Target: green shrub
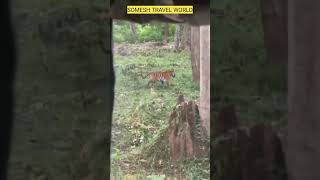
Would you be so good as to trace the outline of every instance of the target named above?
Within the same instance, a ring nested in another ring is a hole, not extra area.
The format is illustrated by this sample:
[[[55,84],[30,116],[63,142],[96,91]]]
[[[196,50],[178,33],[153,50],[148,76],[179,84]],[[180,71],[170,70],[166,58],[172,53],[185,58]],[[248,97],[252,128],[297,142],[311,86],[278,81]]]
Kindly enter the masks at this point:
[[[156,22],[157,23],[145,24],[136,24],[137,30],[137,41],[141,43],[144,42],[154,41],[158,42],[162,42],[164,38],[164,28],[165,24],[164,23]],[[125,21],[117,21],[115,22],[113,28],[114,28],[113,33],[114,31],[113,38],[114,42],[121,43],[121,42],[134,43],[135,41],[130,28],[130,23]],[[175,31],[175,24],[169,24],[169,35],[168,39],[170,43],[171,42],[174,41]]]

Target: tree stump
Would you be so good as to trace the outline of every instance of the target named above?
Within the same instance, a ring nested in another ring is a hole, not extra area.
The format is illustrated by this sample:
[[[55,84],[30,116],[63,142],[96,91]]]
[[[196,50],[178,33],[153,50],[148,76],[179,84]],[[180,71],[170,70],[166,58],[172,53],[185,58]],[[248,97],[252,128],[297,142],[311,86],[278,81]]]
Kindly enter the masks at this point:
[[[204,132],[200,123],[200,118],[199,114],[198,105],[193,101],[186,102],[181,94],[177,99],[177,105],[174,109],[170,116],[169,125],[167,132],[167,136],[169,141],[169,146],[171,159],[174,161],[180,160],[185,157],[194,157],[205,153],[205,151],[209,146],[205,144],[205,136]]]
[[[267,124],[258,124],[252,127],[246,128],[240,128],[235,115],[235,109],[233,105],[228,105],[222,109],[220,113],[214,129],[215,134],[211,149],[213,165],[213,179],[230,180],[236,179],[243,180],[254,180],[258,179],[263,180],[280,180],[287,179],[286,168],[284,158],[284,153],[281,140],[277,132],[273,130],[272,126]]]

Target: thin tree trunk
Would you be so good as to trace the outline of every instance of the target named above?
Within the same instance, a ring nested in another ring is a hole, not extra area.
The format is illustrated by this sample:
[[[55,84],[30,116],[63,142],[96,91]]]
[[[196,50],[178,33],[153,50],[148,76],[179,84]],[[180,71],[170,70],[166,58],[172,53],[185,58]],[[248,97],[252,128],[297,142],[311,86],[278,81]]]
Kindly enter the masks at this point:
[[[136,31],[137,27],[136,29],[136,24],[131,22],[130,24],[130,28],[132,33],[132,36],[135,43],[137,40],[137,29]]]
[[[201,123],[204,128],[205,129],[208,136],[210,135],[210,25],[206,25],[204,26],[200,26],[200,106],[199,110],[201,119]]]
[[[163,43],[166,44],[168,43],[169,31],[169,24],[167,23],[165,23],[164,30],[164,38]]]
[[[180,49],[181,33],[181,26],[180,24],[176,24],[175,39],[174,47],[176,51],[179,51]]]
[[[182,33],[181,37],[182,35],[181,40],[181,49],[185,49],[183,50],[189,49],[190,51],[190,25],[186,24],[184,26],[183,24],[183,29],[181,35]]]
[[[198,26],[191,26],[191,31],[190,36],[191,42],[190,47],[191,53],[191,57],[192,63],[191,61],[192,69],[192,75],[193,81],[200,82],[200,40],[199,42],[200,36],[200,27]]]

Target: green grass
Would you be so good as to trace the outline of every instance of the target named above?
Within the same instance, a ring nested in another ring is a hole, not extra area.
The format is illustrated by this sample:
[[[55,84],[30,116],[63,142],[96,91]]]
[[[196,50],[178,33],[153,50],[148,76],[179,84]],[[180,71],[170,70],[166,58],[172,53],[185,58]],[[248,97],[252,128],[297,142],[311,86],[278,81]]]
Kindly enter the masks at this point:
[[[176,53],[170,52],[162,53],[158,53],[158,49],[153,52],[140,54],[136,54],[131,56],[121,56],[116,54],[114,58],[115,62],[116,81],[115,94],[115,102],[113,120],[113,136],[112,155],[112,171],[113,175],[120,179],[126,174],[131,174],[138,175],[143,179],[148,179],[147,175],[155,175],[149,179],[162,179],[161,175],[173,177],[172,172],[169,172],[171,167],[155,168],[153,166],[154,162],[149,161],[145,164],[135,161],[135,156],[143,156],[143,152],[150,146],[153,146],[163,131],[168,126],[169,116],[176,103],[177,94],[182,92],[187,100],[197,100],[199,97],[199,85],[192,81],[191,58],[190,53],[186,52]],[[147,87],[148,78],[141,78],[149,72],[154,71],[167,70],[173,68],[177,75],[171,79],[169,87],[163,85],[158,82],[152,87]],[[187,162],[181,162],[181,167],[178,162],[177,167],[187,179],[208,179],[209,172],[203,174],[202,166],[205,164],[191,163],[195,160],[189,160],[188,166],[183,166]],[[166,164],[171,164],[165,158]],[[207,163],[205,167],[208,169],[208,160]]]

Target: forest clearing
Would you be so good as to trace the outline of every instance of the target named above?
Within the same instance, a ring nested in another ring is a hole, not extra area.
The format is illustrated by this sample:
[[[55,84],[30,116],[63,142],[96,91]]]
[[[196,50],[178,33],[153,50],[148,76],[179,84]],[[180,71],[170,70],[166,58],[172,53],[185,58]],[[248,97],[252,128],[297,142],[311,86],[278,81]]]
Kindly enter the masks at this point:
[[[129,27],[130,23],[122,22],[123,24],[117,25],[113,28],[122,28],[122,34],[114,33],[114,39],[125,42],[114,42],[114,53],[116,81],[115,90],[115,103],[113,117],[112,146],[112,176],[116,179],[125,179],[129,177],[140,179],[209,179],[209,139],[205,140],[207,144],[203,148],[207,149],[201,157],[195,158],[184,158],[178,162],[172,161],[166,132],[170,124],[170,115],[177,104],[177,99],[179,95],[183,95],[186,101],[199,101],[200,90],[199,83],[192,80],[192,67],[191,54],[188,49],[176,51],[174,45],[175,25],[170,25],[172,29],[167,43],[162,42],[163,38],[155,39],[156,36],[163,37],[163,31],[157,31],[153,30],[148,33],[142,34],[144,30],[155,28],[162,29],[166,25],[162,23],[157,23],[145,26],[145,28],[135,24],[140,30],[138,38],[149,38],[153,41],[130,43],[131,39],[127,40],[118,36],[123,36],[132,37]],[[176,76],[171,78],[169,86],[159,81],[148,86],[149,79],[146,75],[150,72],[161,71],[174,70]],[[123,33],[125,26],[127,32]]]

